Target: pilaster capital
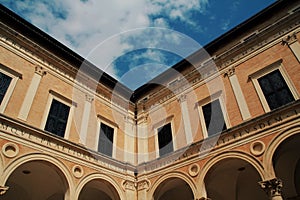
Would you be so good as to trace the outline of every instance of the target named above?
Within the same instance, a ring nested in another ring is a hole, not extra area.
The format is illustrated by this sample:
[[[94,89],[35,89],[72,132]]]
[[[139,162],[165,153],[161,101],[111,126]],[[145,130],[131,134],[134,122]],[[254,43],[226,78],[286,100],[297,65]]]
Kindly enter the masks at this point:
[[[150,187],[150,181],[146,179],[144,180],[142,180],[137,183],[137,188],[138,192],[140,190],[147,190],[148,191]]]
[[[228,76],[229,77],[234,75],[235,73],[235,67],[230,67],[232,68],[229,68],[225,71],[224,76],[224,77]]]
[[[136,191],[136,183],[134,181],[124,180],[122,183],[122,187],[124,191],[129,190]]]
[[[38,65],[35,67],[35,73],[41,76],[47,75],[45,74],[47,73],[46,70],[44,68]]]
[[[296,33],[293,33],[289,35],[282,39],[282,45],[289,45],[297,41],[297,38]]]
[[[10,187],[4,186],[0,186],[0,196],[5,194],[6,192],[9,188]]]
[[[277,178],[275,178],[273,179],[259,182],[259,184],[263,190],[267,193],[270,198],[276,197],[277,196],[281,196],[282,192],[282,190],[283,184],[281,180]]]
[[[185,94],[183,94],[179,96],[178,101],[178,102],[182,103],[187,100],[187,95]]]
[[[94,96],[90,95],[91,94],[86,94],[85,97],[86,97],[86,101],[90,102],[90,103],[94,100]]]

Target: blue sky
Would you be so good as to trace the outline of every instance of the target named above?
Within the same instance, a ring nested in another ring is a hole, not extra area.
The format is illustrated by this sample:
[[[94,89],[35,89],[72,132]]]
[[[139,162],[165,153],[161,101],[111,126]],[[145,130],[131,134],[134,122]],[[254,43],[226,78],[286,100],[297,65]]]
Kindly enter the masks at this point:
[[[182,59],[255,14],[276,1],[274,0],[157,0],[39,0],[0,0],[1,3],[73,50],[130,88],[135,89],[156,76]]]

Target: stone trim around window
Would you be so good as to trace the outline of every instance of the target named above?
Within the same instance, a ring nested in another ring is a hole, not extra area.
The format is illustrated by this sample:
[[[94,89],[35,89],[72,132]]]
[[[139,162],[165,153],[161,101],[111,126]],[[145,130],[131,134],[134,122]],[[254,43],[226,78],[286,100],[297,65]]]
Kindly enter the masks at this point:
[[[197,102],[196,105],[197,106],[200,120],[200,122],[202,130],[203,138],[208,138],[208,132],[206,126],[204,115],[202,107],[216,100],[220,100],[219,101],[223,116],[227,129],[231,127],[226,107],[225,101],[223,96],[222,91],[219,91]]]
[[[10,77],[11,77],[11,81],[8,88],[7,89],[3,99],[0,106],[0,113],[4,113],[5,110],[11,97],[16,85],[18,80],[21,79],[22,79],[22,75],[19,73],[1,64],[0,65],[0,71],[1,73],[6,75]]]
[[[264,95],[262,90],[258,81],[258,79],[278,69],[293,96],[295,100],[299,99],[299,95],[296,90],[294,85],[288,75],[282,63],[282,59],[279,60],[249,75],[249,80],[251,80],[253,84],[258,95],[260,101],[262,105],[265,112],[270,112],[271,110],[266,99],[265,95]]]
[[[45,128],[48,117],[52,103],[53,99],[54,99],[70,107],[69,115],[68,116],[67,125],[65,131],[64,137],[65,139],[69,139],[70,133],[71,123],[73,118],[74,112],[75,107],[77,107],[77,104],[73,102],[69,99],[54,91],[50,90],[43,117],[42,119],[40,128],[44,130]]]
[[[101,125],[102,123],[112,128],[113,128],[113,143],[112,154],[112,158],[116,158],[117,144],[117,138],[118,128],[119,128],[117,124],[108,119],[107,119],[100,115],[97,115],[97,124],[96,136],[95,145],[94,147],[95,151],[98,151],[99,140],[100,132]]]

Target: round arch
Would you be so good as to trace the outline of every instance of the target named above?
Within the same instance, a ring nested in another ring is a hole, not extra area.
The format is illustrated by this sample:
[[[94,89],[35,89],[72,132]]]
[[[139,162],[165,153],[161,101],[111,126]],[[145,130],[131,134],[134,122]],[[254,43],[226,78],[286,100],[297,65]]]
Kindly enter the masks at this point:
[[[177,178],[187,183],[191,190],[195,199],[197,196],[197,190],[196,185],[192,179],[187,175],[182,172],[171,172],[162,176],[153,184],[148,193],[148,199],[152,199],[154,195],[155,192],[160,185],[165,181],[172,178]]]
[[[5,185],[5,184],[16,169],[24,164],[32,162],[41,162],[41,161],[49,164],[50,165],[55,167],[55,170],[57,170],[61,173],[63,177],[61,177],[64,184],[67,190],[65,196],[68,199],[72,199],[72,195],[73,187],[73,181],[68,169],[62,162],[55,158],[49,155],[37,153],[32,153],[34,154],[28,154],[17,158],[4,168],[2,177],[0,177],[0,184]]]
[[[243,152],[237,151],[232,151],[228,152],[223,152],[217,155],[212,158],[207,162],[206,162],[201,171],[201,173],[197,182],[197,184],[202,184],[207,173],[210,169],[212,167],[217,163],[225,159],[232,158],[240,159],[245,161],[252,165],[257,171],[263,181],[265,178],[265,171],[262,164],[259,160],[257,160],[250,155]]]
[[[120,187],[120,186],[115,180],[108,176],[104,174],[94,173],[95,174],[90,174],[83,178],[78,185],[76,189],[74,197],[75,199],[79,199],[80,194],[85,186],[89,183],[93,181],[102,180],[107,182],[116,190],[117,194],[114,194],[114,199],[126,199],[124,193]]]
[[[217,155],[206,162],[201,171],[201,173],[197,181],[197,183],[202,192],[201,197],[207,197],[215,199],[249,199],[253,193],[257,199],[263,199],[265,195],[264,191],[260,188],[258,182],[265,179],[265,175],[263,167],[260,161],[254,158],[250,155],[246,153],[237,151],[232,151],[230,152],[225,152]],[[247,190],[252,187],[252,190]]]
[[[270,179],[273,178],[278,178],[282,181],[283,187],[281,193],[284,199],[298,199],[300,196],[300,157],[299,153],[300,137],[300,126],[292,126],[282,131],[271,141],[264,158],[264,164],[268,170],[270,175]]]
[[[263,166],[264,166],[267,173],[268,179],[274,178],[276,176],[275,173],[272,163],[273,163],[272,160],[275,153],[278,147],[287,139],[295,135],[300,133],[300,126],[293,126],[286,130],[281,131],[270,143],[266,149],[266,151],[263,158]]]

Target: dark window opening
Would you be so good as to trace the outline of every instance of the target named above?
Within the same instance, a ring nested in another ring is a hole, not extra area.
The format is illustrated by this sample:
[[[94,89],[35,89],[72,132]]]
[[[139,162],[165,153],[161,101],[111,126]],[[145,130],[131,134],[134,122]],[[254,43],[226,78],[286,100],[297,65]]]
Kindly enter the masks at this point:
[[[171,132],[171,123],[169,123],[158,129],[158,136],[159,150],[159,154],[160,156],[164,155],[173,151],[172,130]]]
[[[12,78],[0,72],[0,105],[2,102],[4,97],[11,82]]]
[[[106,155],[111,156],[112,156],[113,146],[114,129],[105,124],[101,123],[100,130],[99,140],[98,147],[98,152],[99,152]]]
[[[295,100],[284,79],[282,75],[278,69],[258,79],[258,81],[265,97],[268,104],[271,110],[272,110],[287,104]]]
[[[59,136],[64,137],[65,132],[67,124],[70,108],[70,107],[54,99],[53,99],[48,116],[45,128],[45,130],[50,132],[54,134]]]
[[[219,100],[217,99],[203,106],[202,107],[206,127],[208,136],[215,135],[213,134],[219,133],[227,129],[223,114],[220,104]]]

